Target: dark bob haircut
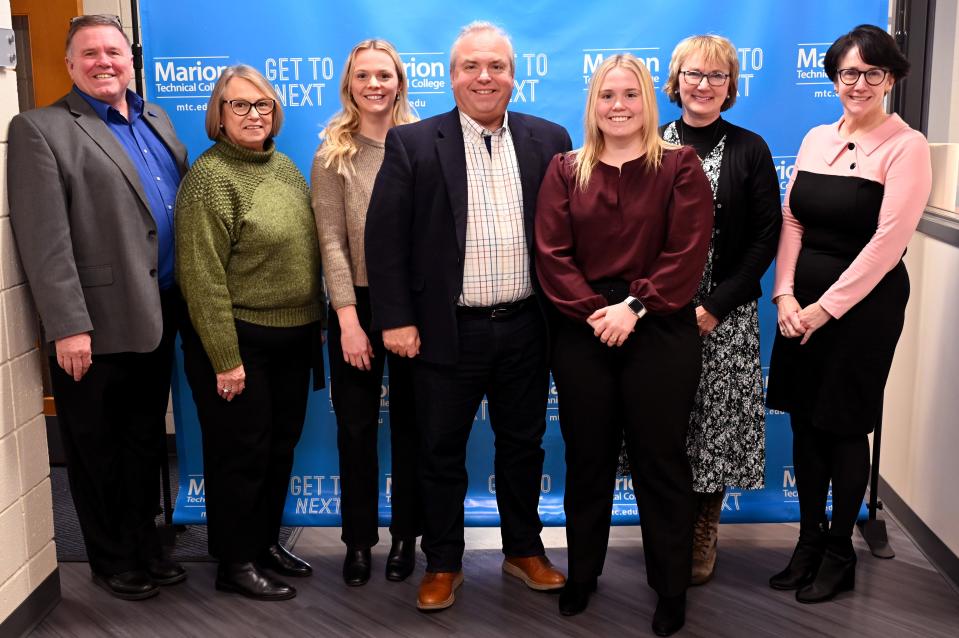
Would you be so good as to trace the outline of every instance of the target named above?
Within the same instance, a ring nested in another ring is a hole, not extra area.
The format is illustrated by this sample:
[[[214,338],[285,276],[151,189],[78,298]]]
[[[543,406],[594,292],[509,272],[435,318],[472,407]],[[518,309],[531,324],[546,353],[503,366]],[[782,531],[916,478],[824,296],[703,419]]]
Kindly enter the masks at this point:
[[[858,49],[860,57],[867,64],[888,69],[893,77],[897,81],[905,77],[908,73],[910,64],[906,57],[901,53],[893,37],[885,31],[873,25],[864,24],[856,27],[848,33],[837,39],[826,52],[823,63],[825,71],[831,81],[836,82],[839,64],[848,51],[854,47]]]

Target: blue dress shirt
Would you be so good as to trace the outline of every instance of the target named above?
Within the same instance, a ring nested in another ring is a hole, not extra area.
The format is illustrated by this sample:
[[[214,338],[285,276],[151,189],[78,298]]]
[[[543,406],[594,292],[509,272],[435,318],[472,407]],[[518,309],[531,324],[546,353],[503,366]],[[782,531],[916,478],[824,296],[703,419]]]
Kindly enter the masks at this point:
[[[136,169],[156,224],[158,244],[158,280],[160,289],[165,290],[174,284],[174,209],[177,192],[181,177],[176,162],[169,150],[161,139],[143,118],[144,101],[140,96],[128,90],[126,96],[130,119],[128,120],[115,108],[90,96],[74,86],[73,90],[87,101],[120,142]]]

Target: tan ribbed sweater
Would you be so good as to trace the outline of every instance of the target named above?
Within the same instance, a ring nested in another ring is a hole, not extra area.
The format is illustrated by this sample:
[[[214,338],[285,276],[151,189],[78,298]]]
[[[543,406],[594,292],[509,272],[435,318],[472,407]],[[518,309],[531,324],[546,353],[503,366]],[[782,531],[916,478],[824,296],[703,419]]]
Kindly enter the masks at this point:
[[[353,286],[368,286],[364,237],[367,210],[375,178],[383,161],[385,150],[383,144],[357,134],[353,135],[359,150],[353,158],[354,174],[345,179],[335,171],[335,163],[324,169],[319,148],[315,154],[311,173],[312,204],[315,217],[327,290],[332,307],[336,309],[356,303]]]

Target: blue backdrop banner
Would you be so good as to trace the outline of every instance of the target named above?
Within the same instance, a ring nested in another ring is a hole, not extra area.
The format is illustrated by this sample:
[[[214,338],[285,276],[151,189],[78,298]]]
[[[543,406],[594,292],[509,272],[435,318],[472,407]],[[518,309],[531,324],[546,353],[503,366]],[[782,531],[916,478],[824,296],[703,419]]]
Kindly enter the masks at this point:
[[[582,117],[588,80],[605,56],[628,50],[646,63],[659,90],[665,82],[672,49],[680,39],[695,33],[718,33],[730,38],[738,48],[741,67],[738,102],[724,117],[762,135],[770,146],[783,190],[794,168],[794,159],[803,135],[814,125],[836,120],[842,111],[822,67],[822,58],[832,40],[860,23],[886,24],[888,0],[779,2],[695,0],[578,3],[567,0],[486,0],[482,3],[423,0],[413,3],[386,3],[379,0],[330,1],[274,0],[267,4],[252,0],[141,0],[146,98],[164,106],[194,159],[210,145],[203,124],[207,100],[221,69],[234,63],[248,63],[261,71],[274,84],[285,109],[286,121],[276,144],[307,176],[323,124],[339,109],[338,82],[347,55],[356,41],[373,36],[388,39],[397,46],[407,70],[411,103],[422,118],[441,113],[453,107],[448,70],[449,48],[461,25],[482,18],[501,25],[513,36],[516,58],[515,87],[509,108],[545,117],[567,127],[576,146],[582,142]],[[327,391],[311,394],[306,426],[297,451],[284,520],[289,525],[339,525],[339,485],[335,419]],[[723,515],[724,522],[798,520],[788,416],[770,411],[767,415],[766,489],[753,491],[728,489]],[[179,364],[174,378],[174,408],[181,484],[174,518],[177,523],[203,523],[205,514],[200,431],[190,390]],[[469,490],[465,504],[468,525],[498,525],[492,439],[484,403],[476,416],[468,450]],[[563,525],[564,451],[559,428],[555,387],[550,390],[540,508],[544,525]],[[380,520],[385,525],[390,517],[390,473],[388,423],[389,374],[383,380],[379,449],[381,480]],[[616,481],[613,520],[615,524],[637,523],[638,514],[629,476]],[[774,308],[766,298],[760,302],[761,344],[765,372],[775,325]],[[680,112],[659,92],[661,122],[677,118]],[[771,273],[767,273],[764,290],[771,289]]]

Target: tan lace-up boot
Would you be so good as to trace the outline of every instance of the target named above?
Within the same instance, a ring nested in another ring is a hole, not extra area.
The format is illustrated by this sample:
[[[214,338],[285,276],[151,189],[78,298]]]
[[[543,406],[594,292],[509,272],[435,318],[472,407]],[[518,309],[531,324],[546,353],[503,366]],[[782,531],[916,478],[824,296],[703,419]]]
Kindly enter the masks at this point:
[[[694,538],[691,585],[702,585],[709,581],[714,574],[717,555],[718,528],[724,496],[724,491],[699,495],[698,515],[694,528]]]

